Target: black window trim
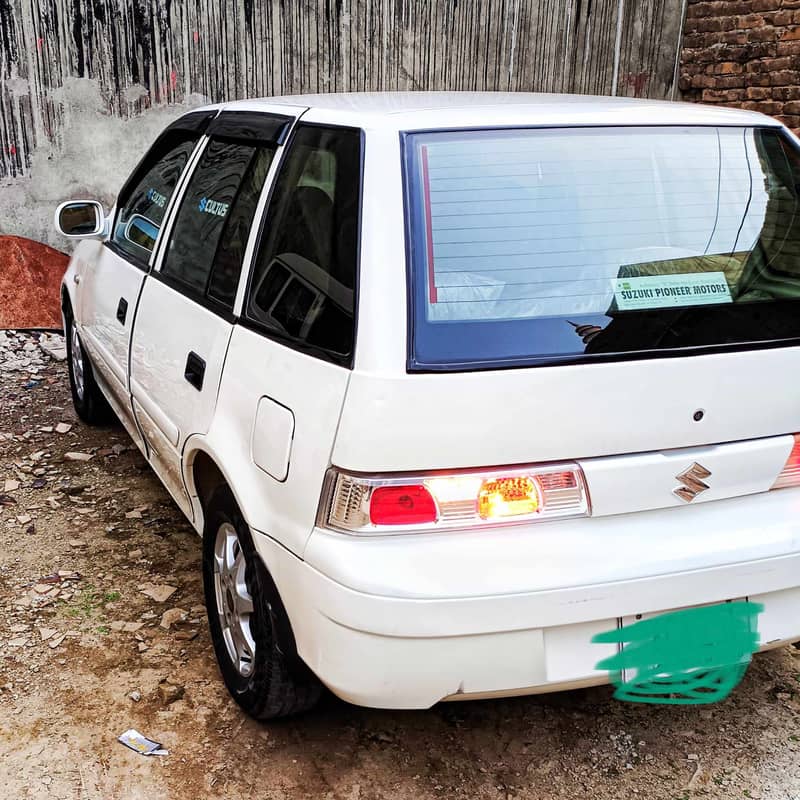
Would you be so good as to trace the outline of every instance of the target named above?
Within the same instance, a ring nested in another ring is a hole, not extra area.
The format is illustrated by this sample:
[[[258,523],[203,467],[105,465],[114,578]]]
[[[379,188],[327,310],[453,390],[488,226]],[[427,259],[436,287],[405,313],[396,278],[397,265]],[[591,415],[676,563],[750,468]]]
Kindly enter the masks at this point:
[[[202,142],[202,149],[185,179],[184,184],[175,194],[176,202],[175,208],[164,228],[167,239],[148,276],[168,286],[183,296],[221,317],[230,324],[234,324],[237,318],[232,308],[208,295],[208,289],[214,266],[213,260],[202,291],[174,276],[164,274],[162,270],[166,256],[166,245],[173,235],[174,226],[193,177],[198,169],[204,153],[212,141],[237,144],[245,144],[254,148],[251,163],[261,142],[252,139],[235,140],[225,137],[205,136]],[[241,181],[231,202],[235,203],[241,189]]]
[[[196,133],[195,146],[177,182],[166,208],[164,219],[153,249],[147,258],[138,258],[128,251],[120,247],[110,237],[104,240],[103,245],[116,255],[147,274],[152,274],[151,261],[158,252],[163,235],[171,220],[175,200],[187,178],[194,172],[193,161],[197,155],[199,149],[204,149],[206,140],[204,132],[213,118],[219,113],[219,108],[207,111],[191,112],[182,116],[169,125],[156,139],[139,161],[118,193],[111,226],[112,235],[116,228],[118,217],[124,204],[120,204],[120,198],[124,198],[140,180],[147,167],[149,154],[168,136],[178,132]]]
[[[416,279],[413,259],[415,244],[411,213],[413,178],[410,173],[411,157],[408,139],[416,134],[481,132],[486,131],[621,128],[641,127],[656,128],[679,127],[708,128],[747,128],[775,130],[789,146],[800,154],[800,148],[787,133],[785,127],[779,124],[713,123],[696,124],[678,121],[667,123],[622,124],[618,123],[586,124],[506,125],[441,128],[408,129],[399,132],[403,191],[406,279],[406,374],[455,374],[498,370],[539,368],[689,357],[737,352],[800,346],[800,338],[701,346],[675,349],[631,351],[622,353],[561,356],[494,360],[490,362],[465,362],[429,363],[418,360],[415,355],[415,307]]]
[[[209,123],[205,132],[207,136],[217,141],[228,141],[242,143],[256,143],[262,145],[272,145],[279,147],[285,142],[293,121],[294,117],[266,111],[234,110],[224,110]]]
[[[241,316],[238,321],[239,325],[291,349],[352,370],[357,346],[358,332],[363,211],[365,149],[365,129],[356,126],[321,122],[303,121],[301,114],[292,129],[278,163],[261,220],[247,279]],[[273,200],[278,177],[290,153],[297,132],[301,127],[306,128],[340,129],[359,133],[359,178],[356,265],[354,280],[354,320],[353,343],[350,353],[345,355],[337,354],[320,347],[309,344],[248,317],[247,312],[247,305],[251,292],[256,258],[259,253],[269,208]]]
[[[255,148],[272,145],[276,151],[270,164],[270,171],[274,167],[276,176],[284,159],[287,133],[296,127],[299,117],[281,115],[266,111],[250,112],[222,111],[218,116],[225,114],[247,114],[251,116],[264,117],[280,121],[276,136],[262,137],[250,135],[249,130],[228,128],[229,133],[218,134],[209,126],[199,141],[173,195],[163,229],[164,237],[171,237],[175,223],[189,185],[197,170],[207,147],[213,141],[251,145]],[[156,257],[148,276],[157,280],[182,296],[218,316],[231,325],[235,325],[240,320],[232,308],[208,295],[208,288],[213,269],[213,263],[203,292],[180,280],[162,272],[165,255],[160,240],[154,250]],[[257,213],[252,224],[260,226],[256,241],[256,251],[260,240],[263,219],[257,219]],[[274,179],[268,188],[268,194],[264,209],[263,218],[270,201],[274,183]],[[242,273],[249,268],[253,266],[243,262]],[[236,198],[241,188],[241,183],[236,192]]]

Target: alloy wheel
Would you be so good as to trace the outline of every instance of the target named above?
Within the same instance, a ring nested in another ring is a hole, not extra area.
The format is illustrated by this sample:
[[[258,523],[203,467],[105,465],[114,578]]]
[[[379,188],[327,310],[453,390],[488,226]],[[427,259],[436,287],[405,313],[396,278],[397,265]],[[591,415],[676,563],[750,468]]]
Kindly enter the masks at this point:
[[[234,666],[242,677],[249,677],[254,669],[255,643],[251,628],[251,620],[254,609],[252,598],[245,579],[246,562],[243,550],[235,526],[226,522],[221,525],[216,534],[214,550],[214,584],[216,600],[216,608],[222,634],[228,654]]]

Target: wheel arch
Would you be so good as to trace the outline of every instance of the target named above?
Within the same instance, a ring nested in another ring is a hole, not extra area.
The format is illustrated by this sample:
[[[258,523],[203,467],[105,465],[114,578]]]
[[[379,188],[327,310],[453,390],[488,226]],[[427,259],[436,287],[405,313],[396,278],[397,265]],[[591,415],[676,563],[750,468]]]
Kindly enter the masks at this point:
[[[194,509],[194,527],[202,537],[205,525],[205,513],[211,498],[217,489],[224,485],[229,489],[247,525],[251,526],[241,498],[237,493],[235,484],[221,465],[221,461],[203,438],[196,441],[188,441],[184,454],[184,477]],[[278,608],[280,613],[271,617],[274,634],[277,638],[281,653],[295,669],[312,672],[298,654],[291,616],[285,605],[282,593],[271,570],[271,565],[266,562],[262,553],[258,552],[257,556],[265,569],[264,577],[271,605]]]
[[[184,479],[194,511],[194,528],[202,536],[205,524],[205,513],[212,495],[220,485],[227,485],[245,519],[249,523],[249,519],[245,505],[237,491],[235,483],[222,464],[222,460],[203,438],[192,441],[191,437],[187,442],[184,451],[183,465]]]

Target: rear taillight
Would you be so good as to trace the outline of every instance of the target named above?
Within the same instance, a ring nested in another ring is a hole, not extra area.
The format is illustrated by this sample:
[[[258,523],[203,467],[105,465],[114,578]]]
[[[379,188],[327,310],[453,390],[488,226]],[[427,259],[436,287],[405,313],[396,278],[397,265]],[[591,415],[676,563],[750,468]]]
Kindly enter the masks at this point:
[[[775,489],[796,486],[800,486],[800,434],[794,434],[794,445],[780,474],[771,488]]]
[[[588,516],[589,500],[583,473],[576,463],[545,466],[406,476],[362,476],[331,469],[328,474],[319,520],[321,526],[350,533],[377,534],[476,528],[575,516]]]

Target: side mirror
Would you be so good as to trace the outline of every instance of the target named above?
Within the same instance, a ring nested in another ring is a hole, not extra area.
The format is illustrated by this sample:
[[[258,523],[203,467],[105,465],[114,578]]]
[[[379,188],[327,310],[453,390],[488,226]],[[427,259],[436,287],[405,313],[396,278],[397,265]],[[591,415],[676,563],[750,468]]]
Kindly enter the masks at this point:
[[[68,201],[59,205],[56,210],[54,220],[55,226],[58,232],[70,238],[96,238],[102,236],[105,230],[105,215],[102,205],[96,201]]]
[[[132,215],[125,228],[124,233],[125,238],[132,243],[144,249],[149,253],[154,249],[159,230],[159,226],[144,216],[139,214]]]

